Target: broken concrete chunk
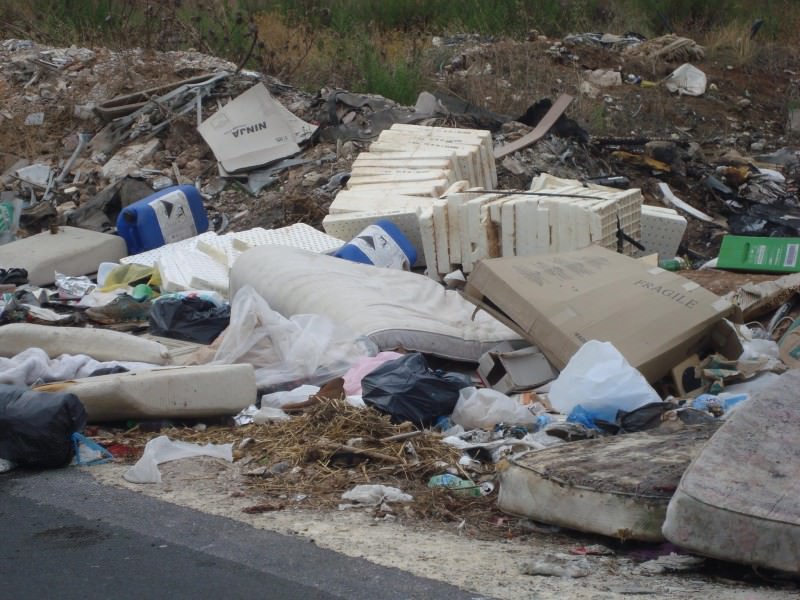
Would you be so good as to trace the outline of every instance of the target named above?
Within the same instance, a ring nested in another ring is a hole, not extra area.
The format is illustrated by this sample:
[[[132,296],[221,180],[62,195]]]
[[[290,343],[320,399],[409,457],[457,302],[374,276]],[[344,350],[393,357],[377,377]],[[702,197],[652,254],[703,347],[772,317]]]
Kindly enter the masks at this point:
[[[103,165],[101,172],[103,177],[111,181],[112,183],[136,172],[145,165],[148,160],[154,155],[160,143],[159,139],[151,139],[149,141],[137,144],[132,144],[124,148],[118,152]]]

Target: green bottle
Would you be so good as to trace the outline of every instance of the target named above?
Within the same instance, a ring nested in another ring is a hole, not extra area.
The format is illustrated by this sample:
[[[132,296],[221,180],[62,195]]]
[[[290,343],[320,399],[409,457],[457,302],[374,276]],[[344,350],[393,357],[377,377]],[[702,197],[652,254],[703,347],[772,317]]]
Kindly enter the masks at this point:
[[[692,268],[687,260],[681,257],[676,257],[672,259],[664,260],[659,261],[658,266],[663,269],[670,271],[678,271]]]

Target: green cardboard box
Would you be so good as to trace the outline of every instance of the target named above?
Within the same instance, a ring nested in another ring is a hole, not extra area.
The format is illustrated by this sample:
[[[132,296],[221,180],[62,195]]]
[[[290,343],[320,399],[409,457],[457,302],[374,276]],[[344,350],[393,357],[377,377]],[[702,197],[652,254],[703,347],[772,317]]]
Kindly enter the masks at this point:
[[[723,239],[717,263],[717,268],[757,272],[800,272],[800,259],[798,255],[800,250],[800,238],[785,238],[757,237],[726,235]]]

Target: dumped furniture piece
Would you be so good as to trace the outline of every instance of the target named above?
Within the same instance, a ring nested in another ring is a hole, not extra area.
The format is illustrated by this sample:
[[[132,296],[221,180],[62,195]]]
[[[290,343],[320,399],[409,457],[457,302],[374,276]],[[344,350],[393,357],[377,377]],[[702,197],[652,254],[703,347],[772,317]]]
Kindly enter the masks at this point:
[[[630,539],[651,542],[663,541],[661,528],[670,498],[688,464],[717,428],[714,424],[695,426],[673,433],[638,433],[580,441],[533,452],[510,461],[501,468],[498,507],[505,512],[543,522],[591,533],[596,533],[625,540]]]
[[[686,471],[668,508],[663,533],[668,540],[691,551],[724,560],[800,574],[800,480],[797,476],[800,465],[797,437],[800,408],[798,401],[800,370],[792,370],[782,375],[775,384],[754,394],[750,400],[741,404],[703,449]]]

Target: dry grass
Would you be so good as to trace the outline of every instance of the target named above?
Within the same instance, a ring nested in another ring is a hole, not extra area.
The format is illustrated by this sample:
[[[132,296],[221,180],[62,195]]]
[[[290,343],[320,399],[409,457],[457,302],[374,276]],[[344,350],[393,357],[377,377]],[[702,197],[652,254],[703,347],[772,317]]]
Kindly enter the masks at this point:
[[[388,417],[374,410],[355,408],[339,398],[322,400],[288,421],[266,425],[249,425],[237,428],[211,427],[201,432],[190,428],[172,428],[154,432],[144,432],[136,428],[115,436],[113,440],[100,439],[104,444],[115,443],[135,449],[127,460],[136,460],[147,441],[158,435],[165,435],[172,439],[196,443],[233,444],[235,458],[257,500],[245,512],[258,513],[300,506],[307,508],[333,508],[341,502],[341,494],[356,485],[373,483],[395,486],[413,495],[414,503],[395,507],[398,518],[456,524],[462,523],[469,534],[495,538],[518,535],[524,532],[516,522],[503,517],[496,509],[494,495],[479,497],[458,495],[445,490],[428,488],[426,484],[430,476],[458,467],[459,451],[441,442],[441,435],[431,431],[417,431],[409,424],[392,425]],[[493,477],[493,466],[487,466],[484,473],[471,475],[475,480]],[[462,469],[462,477],[470,477]]]

